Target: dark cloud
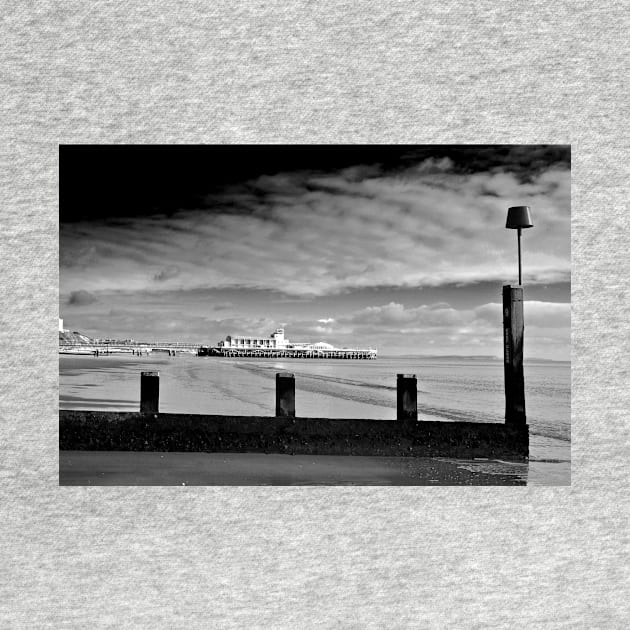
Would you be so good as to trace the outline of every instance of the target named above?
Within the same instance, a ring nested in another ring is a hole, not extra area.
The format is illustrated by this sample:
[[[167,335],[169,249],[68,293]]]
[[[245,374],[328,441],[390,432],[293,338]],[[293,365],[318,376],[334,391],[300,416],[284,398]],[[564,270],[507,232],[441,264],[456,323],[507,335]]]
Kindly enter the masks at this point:
[[[171,265],[164,268],[158,273],[153,276],[154,280],[161,282],[177,277],[180,273],[179,267],[175,265]]]
[[[96,259],[97,251],[96,247],[92,245],[80,245],[72,247],[60,247],[60,267],[72,268],[77,267],[86,267]]]
[[[60,150],[60,221],[92,221],[107,218],[163,214],[170,216],[183,209],[205,207],[213,213],[214,208],[207,205],[207,196],[225,191],[231,186],[255,181],[254,188],[271,191],[278,183],[264,178],[283,175],[285,187],[291,188],[293,175],[298,172],[317,173],[327,176],[340,172],[350,181],[361,181],[378,173],[391,175],[414,167],[430,159],[435,167],[448,161],[453,165],[454,172],[465,174],[481,172],[511,172],[520,179],[527,180],[552,167],[570,168],[570,147],[563,145],[427,145],[415,146],[393,145],[335,145],[303,146],[298,145],[202,146],[61,146]]]
[[[223,303],[219,303],[212,305],[213,311],[217,311],[227,310],[234,307],[233,303],[229,302],[225,302]]]
[[[88,305],[98,301],[95,295],[85,290],[78,290],[70,293],[68,300],[68,305]]]

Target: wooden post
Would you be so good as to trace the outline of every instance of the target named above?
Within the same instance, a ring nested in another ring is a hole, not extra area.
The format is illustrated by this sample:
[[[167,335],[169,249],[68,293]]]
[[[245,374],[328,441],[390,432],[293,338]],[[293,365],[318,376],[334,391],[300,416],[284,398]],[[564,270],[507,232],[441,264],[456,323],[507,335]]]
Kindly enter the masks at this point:
[[[406,422],[413,423],[417,422],[418,417],[417,410],[417,380],[415,375],[411,374],[397,374],[397,420],[400,422]]]
[[[276,416],[281,417],[295,417],[295,381],[294,374],[290,373],[276,373]]]
[[[506,404],[505,423],[522,425],[526,424],[523,356],[524,319],[523,314],[523,286],[503,285],[503,317],[504,339],[504,371]]]
[[[159,413],[159,372],[141,372],[141,390],[140,413]]]

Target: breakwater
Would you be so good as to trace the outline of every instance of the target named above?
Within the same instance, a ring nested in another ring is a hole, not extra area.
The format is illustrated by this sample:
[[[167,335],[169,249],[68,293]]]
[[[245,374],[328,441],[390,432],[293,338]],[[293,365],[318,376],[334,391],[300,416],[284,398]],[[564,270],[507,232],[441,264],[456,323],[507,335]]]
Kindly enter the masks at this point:
[[[418,422],[411,426],[396,421],[300,418],[174,414],[147,414],[128,412],[60,411],[60,450],[118,451],[245,452],[292,454],[329,455],[437,456],[467,458],[477,457],[523,459],[528,456],[528,431],[526,425],[517,427],[496,423],[440,422],[436,421]]]
[[[159,413],[159,373],[151,372],[142,374],[140,412],[59,411],[60,450],[182,451],[187,452],[251,452],[318,455],[361,455],[475,457],[525,459],[529,452],[529,429],[527,424],[421,421],[417,419],[417,388],[415,376],[402,374],[397,377],[397,420],[314,418],[295,417],[295,380],[292,374],[281,373],[276,376],[276,416],[253,416]]]

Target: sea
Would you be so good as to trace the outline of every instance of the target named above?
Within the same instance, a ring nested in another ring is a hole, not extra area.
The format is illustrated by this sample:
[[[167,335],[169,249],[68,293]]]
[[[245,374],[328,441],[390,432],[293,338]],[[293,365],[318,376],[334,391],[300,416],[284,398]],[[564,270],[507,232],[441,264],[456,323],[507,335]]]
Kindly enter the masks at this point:
[[[361,418],[396,420],[396,374],[416,374],[418,385],[418,420],[504,422],[503,363],[500,359],[460,357],[380,357],[375,360],[319,360],[201,357],[184,354],[172,355],[153,353],[147,356],[117,355],[88,356],[60,355],[60,409],[130,411],[139,410],[140,371],[160,371],[160,411],[178,413],[273,416],[275,408],[275,373],[292,372],[296,380],[296,416],[301,417]],[[569,485],[571,462],[571,377],[570,362],[525,361],[526,412],[530,431],[530,460],[526,465],[496,460],[450,460],[452,464],[463,470],[509,478],[526,485]],[[335,462],[332,456],[318,456],[326,459],[326,481],[317,478],[317,456],[277,456],[279,470],[273,479],[291,483],[295,478],[290,468],[308,463],[313,477],[302,482],[328,485],[361,484],[355,473],[351,480],[344,478],[344,456],[338,456],[339,477],[334,476]],[[366,484],[379,483],[372,473]],[[231,458],[248,458],[249,454],[237,454]],[[238,484],[239,478],[225,481]],[[396,483],[389,478],[382,483]],[[251,457],[254,466],[258,459]]]

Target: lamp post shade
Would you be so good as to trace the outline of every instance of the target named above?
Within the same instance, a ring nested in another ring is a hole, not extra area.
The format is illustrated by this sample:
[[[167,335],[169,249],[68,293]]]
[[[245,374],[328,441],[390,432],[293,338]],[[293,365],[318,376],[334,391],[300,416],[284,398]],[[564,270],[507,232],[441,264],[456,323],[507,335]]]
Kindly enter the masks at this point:
[[[516,206],[508,208],[508,213],[506,225],[506,228],[510,229],[529,228],[533,227],[533,223],[531,218],[530,207],[528,206]]]

